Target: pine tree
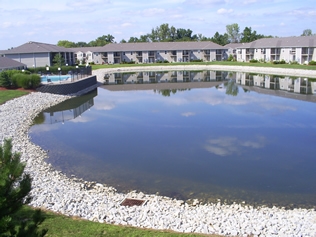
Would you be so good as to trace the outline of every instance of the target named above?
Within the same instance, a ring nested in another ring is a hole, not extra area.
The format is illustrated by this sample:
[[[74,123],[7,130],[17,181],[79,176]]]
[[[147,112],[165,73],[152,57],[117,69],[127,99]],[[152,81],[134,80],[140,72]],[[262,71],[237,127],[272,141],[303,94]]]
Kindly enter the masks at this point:
[[[29,193],[31,189],[31,179],[30,175],[24,173],[25,164],[21,163],[19,153],[12,153],[12,143],[11,139],[5,139],[3,144],[0,148],[0,237],[15,237],[24,236],[37,237],[44,236],[47,232],[47,230],[38,231],[38,225],[42,223],[44,219],[40,210],[36,210],[32,218],[27,220],[18,220],[16,213],[21,209],[23,205],[29,203],[31,200]]]

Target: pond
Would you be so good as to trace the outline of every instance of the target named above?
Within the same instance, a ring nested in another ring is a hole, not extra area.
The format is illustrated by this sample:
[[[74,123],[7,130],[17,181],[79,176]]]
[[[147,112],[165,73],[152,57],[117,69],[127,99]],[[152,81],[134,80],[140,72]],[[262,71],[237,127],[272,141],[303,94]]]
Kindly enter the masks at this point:
[[[136,190],[148,193],[154,193],[184,200],[197,198],[205,202],[212,202],[220,199],[225,203],[244,202],[256,205],[295,207],[316,207],[316,158],[315,154],[316,128],[316,99],[314,78],[295,78],[267,75],[205,71],[201,72],[180,72],[161,72],[147,73],[148,78],[143,77],[145,73],[124,73],[106,76],[106,84],[89,94],[63,102],[42,112],[35,120],[29,132],[32,141],[50,152],[47,162],[68,175],[74,175],[85,180],[101,182],[114,187],[121,192]]]

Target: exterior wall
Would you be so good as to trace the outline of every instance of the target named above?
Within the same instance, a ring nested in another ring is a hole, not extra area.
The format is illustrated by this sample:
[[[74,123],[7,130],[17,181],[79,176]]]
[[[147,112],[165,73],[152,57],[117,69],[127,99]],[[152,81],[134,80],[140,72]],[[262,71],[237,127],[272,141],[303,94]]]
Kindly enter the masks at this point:
[[[246,48],[238,49],[237,52],[237,61],[245,61],[247,62],[252,59],[262,60],[269,61],[274,61],[274,60],[278,61],[283,60],[288,63],[295,61],[301,64],[307,63],[313,60],[316,60],[316,48],[302,47],[286,47],[282,48],[272,48],[252,49]],[[251,53],[253,50],[253,54]]]
[[[47,66],[45,65],[51,66],[50,58],[49,53],[38,53],[36,54],[31,53],[27,54],[14,54],[6,55],[6,57],[10,58],[19,62],[26,64],[27,67],[42,67]]]
[[[88,78],[84,79],[74,82],[70,83],[60,84],[44,85],[38,88],[37,87],[37,91],[50,93],[64,95],[69,95],[76,94],[87,89],[91,88],[91,90],[96,88],[97,84],[96,76],[89,76]]]

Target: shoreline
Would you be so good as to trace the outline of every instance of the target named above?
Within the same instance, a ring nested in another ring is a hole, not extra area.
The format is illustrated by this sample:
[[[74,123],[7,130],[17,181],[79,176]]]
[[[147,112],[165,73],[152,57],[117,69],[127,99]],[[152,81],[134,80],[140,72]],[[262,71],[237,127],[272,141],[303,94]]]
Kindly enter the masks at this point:
[[[21,160],[27,163],[25,170],[33,179],[31,195],[33,199],[30,206],[48,209],[69,216],[76,216],[93,221],[104,223],[127,225],[144,228],[172,230],[178,232],[192,232],[205,234],[236,235],[244,236],[251,235],[269,236],[273,235],[286,236],[316,236],[316,211],[312,209],[299,209],[287,210],[281,208],[255,207],[238,204],[227,205],[220,202],[200,205],[197,199],[191,206],[181,200],[177,200],[166,197],[142,193],[133,191],[127,194],[117,193],[115,188],[92,182],[87,182],[81,179],[67,177],[62,173],[53,169],[45,160],[48,152],[29,141],[28,131],[35,116],[43,110],[72,97],[36,92],[28,95],[7,102],[0,106],[0,140],[7,138],[12,138],[14,152],[22,152]],[[143,206],[126,207],[119,204],[126,198],[133,198],[147,200]]]

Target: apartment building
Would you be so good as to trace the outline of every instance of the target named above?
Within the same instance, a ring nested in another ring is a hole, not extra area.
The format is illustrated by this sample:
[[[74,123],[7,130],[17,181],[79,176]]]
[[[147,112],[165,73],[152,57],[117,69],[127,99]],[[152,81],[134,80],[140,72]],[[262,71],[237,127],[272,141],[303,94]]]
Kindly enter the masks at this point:
[[[0,53],[1,56],[12,59],[16,61],[24,64],[28,67],[40,67],[51,66],[54,64],[53,60],[56,54],[60,54],[64,58],[65,64],[72,65],[74,64],[74,56],[72,50],[68,49],[69,48],[60,47],[56,45],[44,43],[30,41],[20,46],[13,48],[9,50],[1,50]]]
[[[279,61],[283,60],[288,63],[292,62],[296,62],[300,64],[307,64],[312,60],[316,61],[316,36],[301,36],[299,37],[293,37],[271,38],[264,38],[248,43],[241,44],[236,46],[236,57],[237,61],[242,61],[247,62],[253,59],[264,61]]]

